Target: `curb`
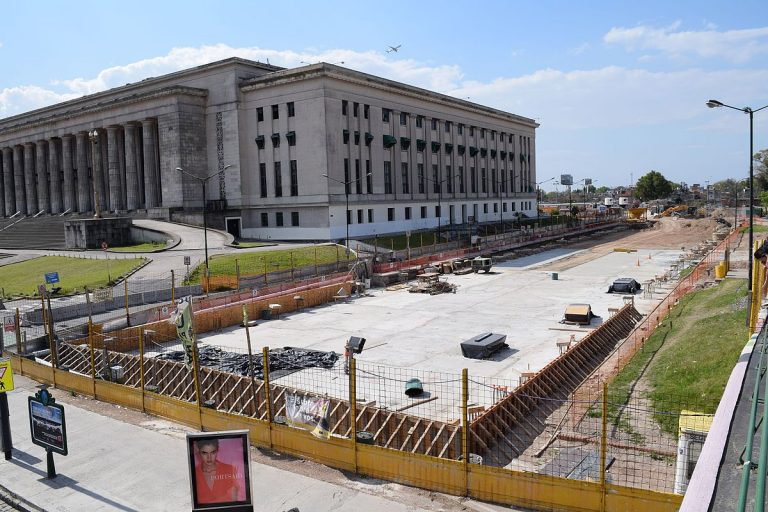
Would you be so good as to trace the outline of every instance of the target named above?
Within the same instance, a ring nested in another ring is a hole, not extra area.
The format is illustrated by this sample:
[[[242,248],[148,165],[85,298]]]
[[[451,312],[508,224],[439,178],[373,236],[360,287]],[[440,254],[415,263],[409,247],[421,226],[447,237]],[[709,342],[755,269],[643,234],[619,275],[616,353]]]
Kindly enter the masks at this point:
[[[8,505],[21,512],[46,512],[45,510],[33,504],[4,486],[0,485],[0,501]]]

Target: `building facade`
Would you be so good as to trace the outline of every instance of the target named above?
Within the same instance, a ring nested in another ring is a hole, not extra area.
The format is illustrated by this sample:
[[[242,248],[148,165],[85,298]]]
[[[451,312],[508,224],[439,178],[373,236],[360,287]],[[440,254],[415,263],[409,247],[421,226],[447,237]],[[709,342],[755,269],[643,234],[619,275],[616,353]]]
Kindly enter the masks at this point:
[[[203,204],[203,185],[213,225],[248,239],[325,240],[368,236],[475,222],[498,222],[518,214],[536,215],[535,124],[533,120],[333,65],[322,63],[288,70],[237,58],[230,59],[162,76],[0,120],[0,214],[4,216],[95,212],[124,214],[136,212],[170,220],[199,222]]]

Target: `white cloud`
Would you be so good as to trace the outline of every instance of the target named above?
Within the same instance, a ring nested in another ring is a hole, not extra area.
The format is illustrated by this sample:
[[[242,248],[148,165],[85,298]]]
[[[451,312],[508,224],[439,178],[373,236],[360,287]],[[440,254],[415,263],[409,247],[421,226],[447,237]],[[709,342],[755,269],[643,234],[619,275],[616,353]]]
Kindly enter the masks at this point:
[[[569,49],[568,53],[572,55],[580,55],[587,51],[587,50],[591,48],[589,43],[583,43],[583,44],[577,47]]]
[[[0,117],[6,117],[38,108],[44,106],[68,100],[78,96],[77,94],[68,93],[62,94],[37,86],[17,86],[0,90]]]
[[[688,56],[695,56],[709,58],[720,58],[731,62],[743,63],[768,53],[768,27],[725,31],[710,29],[702,31],[677,31],[681,23],[677,22],[667,27],[658,28],[642,25],[632,28],[612,28],[603,38],[606,43],[622,45],[629,51],[642,50],[640,51],[655,50],[673,57]]]

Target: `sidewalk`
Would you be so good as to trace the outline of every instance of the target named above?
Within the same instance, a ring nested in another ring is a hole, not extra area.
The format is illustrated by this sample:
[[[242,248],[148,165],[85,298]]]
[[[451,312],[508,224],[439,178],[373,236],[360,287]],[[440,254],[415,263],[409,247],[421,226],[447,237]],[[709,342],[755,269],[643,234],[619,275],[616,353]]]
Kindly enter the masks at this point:
[[[46,477],[46,458],[44,449],[31,443],[27,399],[38,390],[39,383],[15,374],[15,390],[8,393],[14,457],[9,462],[0,457],[0,490],[5,489],[4,495],[22,500],[18,510],[147,512],[152,511],[191,511],[190,488],[186,458],[185,432],[191,429],[137,412],[89,400],[94,405],[110,408],[118,414],[136,417],[144,422],[141,426],[90,411],[67,402],[82,400],[57,389],[49,389],[58,402],[65,406],[69,456],[54,455],[57,477],[51,480]],[[346,475],[322,466],[315,469],[325,474],[321,480],[254,461],[265,456],[252,449],[252,492],[256,511],[281,512],[296,507],[302,512],[318,512],[329,510],[340,512],[389,512],[431,510],[510,510],[506,508],[468,501],[462,498],[436,494],[381,481]],[[284,458],[276,454],[265,454],[276,461]],[[313,463],[297,461],[302,467]]]

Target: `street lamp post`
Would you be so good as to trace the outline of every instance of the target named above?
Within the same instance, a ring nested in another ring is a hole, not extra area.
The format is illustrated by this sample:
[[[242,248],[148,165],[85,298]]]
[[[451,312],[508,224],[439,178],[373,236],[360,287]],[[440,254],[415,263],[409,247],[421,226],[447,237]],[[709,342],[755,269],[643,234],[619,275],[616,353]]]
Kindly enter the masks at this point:
[[[753,114],[768,107],[768,105],[755,109],[748,107],[741,108],[730,106],[719,101],[710,99],[705,104],[710,108],[715,108],[724,107],[743,112],[749,115],[749,128],[750,134],[749,157],[749,235],[748,266],[748,290],[750,301],[751,302],[752,281],[753,277],[752,264],[754,247],[753,220],[754,194],[753,157],[754,153],[753,148]]]
[[[441,206],[442,190],[442,185],[446,182],[452,178],[455,179],[461,177],[457,173],[456,175],[450,176],[438,181],[433,180],[424,176],[422,176],[424,179],[438,186],[438,221],[437,240],[440,240],[441,230],[441,224],[442,210]]]
[[[351,185],[359,181],[372,175],[372,173],[370,172],[363,176],[352,180],[344,181],[333,178],[326,174],[322,174],[322,176],[331,181],[344,185],[345,195],[345,216],[346,230],[345,245],[346,249],[345,253],[347,258],[349,257],[349,226],[350,222],[349,201],[349,190]]]
[[[93,129],[92,131],[88,132],[88,136],[92,144],[92,166],[93,180],[92,180],[94,204],[94,218],[101,218],[101,204],[100,197],[102,180],[101,169],[101,164],[97,167],[96,163],[101,157],[98,146],[99,140],[99,133],[97,129]]]
[[[176,170],[198,181],[201,186],[203,198],[203,206],[202,210],[203,216],[204,238],[205,261],[206,273],[206,278],[208,275],[208,263],[209,259],[208,256],[207,233],[207,202],[206,185],[209,180],[217,176],[233,166],[232,163],[223,167],[222,169],[204,177],[200,177],[187,171],[180,167],[177,167]]]

